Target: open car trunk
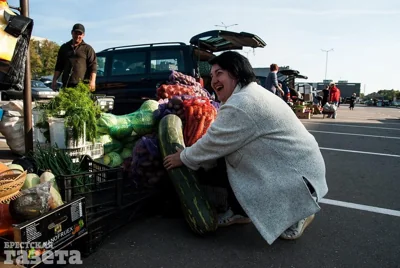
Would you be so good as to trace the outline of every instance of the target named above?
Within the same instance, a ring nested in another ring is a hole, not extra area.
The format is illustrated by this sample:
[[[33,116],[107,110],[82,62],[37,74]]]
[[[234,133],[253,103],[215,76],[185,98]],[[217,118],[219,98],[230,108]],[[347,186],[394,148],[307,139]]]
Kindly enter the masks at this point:
[[[211,92],[212,92],[209,75],[211,67],[207,62],[216,55],[212,53],[233,50],[240,50],[244,47],[258,48],[262,48],[266,46],[266,43],[261,38],[254,34],[243,32],[238,33],[229,31],[217,30],[212,30],[210,31],[204,32],[194,36],[190,40],[190,44],[195,47],[194,50],[194,55],[195,59],[198,63],[199,71],[200,75],[203,79],[205,88]]]
[[[261,38],[256,35],[250,33],[242,32],[238,33],[234,32],[219,30],[212,30],[193,36],[190,40],[190,44],[199,48],[207,50],[211,52],[218,52],[230,50],[239,50],[243,49],[243,47],[262,48],[266,46],[266,44]]]

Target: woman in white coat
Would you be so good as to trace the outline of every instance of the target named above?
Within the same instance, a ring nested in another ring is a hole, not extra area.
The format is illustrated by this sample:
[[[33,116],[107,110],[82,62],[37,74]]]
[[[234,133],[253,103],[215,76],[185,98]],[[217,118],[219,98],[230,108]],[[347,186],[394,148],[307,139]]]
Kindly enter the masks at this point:
[[[185,165],[194,170],[209,166],[210,163],[224,157],[230,185],[237,200],[247,215],[236,215],[228,212],[228,218],[219,219],[224,223],[237,220],[243,223],[248,216],[266,241],[271,244],[279,237],[286,239],[298,239],[314,218],[314,214],[320,210],[317,201],[327,194],[328,189],[325,176],[325,163],[315,139],[306,129],[288,105],[277,96],[258,85],[252,67],[247,59],[238,53],[230,51],[211,59],[211,84],[221,102],[217,117],[203,136],[193,145],[164,158],[164,166],[169,169]]]

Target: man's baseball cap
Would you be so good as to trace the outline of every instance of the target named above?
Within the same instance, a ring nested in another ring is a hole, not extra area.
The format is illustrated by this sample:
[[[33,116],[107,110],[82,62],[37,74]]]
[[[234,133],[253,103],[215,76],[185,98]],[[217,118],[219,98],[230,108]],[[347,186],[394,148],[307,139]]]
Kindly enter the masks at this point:
[[[78,31],[84,33],[85,33],[85,28],[82,24],[78,23],[74,25],[72,29],[72,31]]]

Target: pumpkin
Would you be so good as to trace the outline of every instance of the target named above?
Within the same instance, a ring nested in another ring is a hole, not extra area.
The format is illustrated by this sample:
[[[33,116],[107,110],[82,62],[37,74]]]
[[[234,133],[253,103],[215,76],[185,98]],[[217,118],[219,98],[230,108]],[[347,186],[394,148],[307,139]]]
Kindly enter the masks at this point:
[[[0,173],[4,172],[9,170],[8,166],[5,164],[1,162],[0,163]]]

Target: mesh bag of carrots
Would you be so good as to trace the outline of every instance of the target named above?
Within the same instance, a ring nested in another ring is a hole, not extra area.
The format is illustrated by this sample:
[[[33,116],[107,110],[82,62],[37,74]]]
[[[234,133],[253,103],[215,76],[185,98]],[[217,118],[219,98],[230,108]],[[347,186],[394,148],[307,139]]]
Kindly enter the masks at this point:
[[[184,100],[183,103],[185,114],[185,118],[186,120],[183,133],[184,135],[184,141],[186,146],[191,146],[199,139],[204,135],[211,124],[215,119],[217,114],[217,110],[208,98],[204,97],[195,97],[190,99]]]

